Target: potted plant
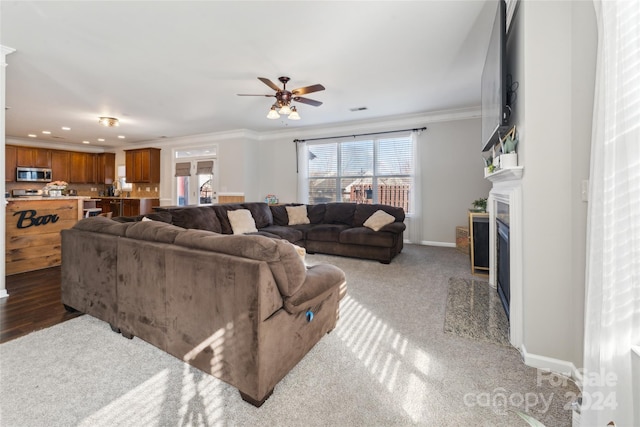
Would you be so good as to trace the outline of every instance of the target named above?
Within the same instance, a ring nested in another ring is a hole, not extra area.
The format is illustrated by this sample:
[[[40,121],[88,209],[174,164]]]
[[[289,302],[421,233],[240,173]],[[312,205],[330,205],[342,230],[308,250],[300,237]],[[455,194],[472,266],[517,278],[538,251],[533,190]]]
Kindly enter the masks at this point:
[[[502,153],[504,153],[500,155],[500,164],[501,168],[505,168],[516,167],[518,163],[517,159],[517,155],[516,148],[518,143],[518,139],[515,126],[505,135],[505,137],[502,141]]]
[[[472,202],[473,210],[473,211],[478,212],[486,212],[487,202],[487,198],[480,198],[478,199],[477,199]]]

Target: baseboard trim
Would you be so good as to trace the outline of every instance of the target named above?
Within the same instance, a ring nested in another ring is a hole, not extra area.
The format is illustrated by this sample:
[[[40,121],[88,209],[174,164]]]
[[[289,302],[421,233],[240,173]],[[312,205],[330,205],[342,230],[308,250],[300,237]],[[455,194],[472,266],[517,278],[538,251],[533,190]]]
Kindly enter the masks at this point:
[[[8,297],[9,295],[6,290],[7,289],[0,289],[0,299]]]
[[[450,247],[455,248],[457,244],[448,242],[427,241],[421,241],[420,244],[423,245],[429,246],[446,247]]]
[[[540,355],[529,353],[526,349],[524,343],[521,347],[521,352],[525,365],[542,370],[547,370],[570,378],[575,381],[577,385],[581,388],[583,378],[581,370],[576,367],[572,362]]]

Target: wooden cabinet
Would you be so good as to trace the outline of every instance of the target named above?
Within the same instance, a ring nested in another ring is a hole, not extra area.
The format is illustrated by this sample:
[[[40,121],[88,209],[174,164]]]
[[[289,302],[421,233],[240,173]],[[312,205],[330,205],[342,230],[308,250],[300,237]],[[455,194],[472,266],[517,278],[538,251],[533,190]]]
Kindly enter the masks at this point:
[[[160,149],[154,148],[143,148],[145,149],[125,150],[126,176],[127,182],[134,183],[160,183]]]
[[[480,274],[488,274],[489,270],[489,213],[469,213],[469,225],[470,247],[471,269],[472,274],[476,274],[476,270],[482,270]]]
[[[113,217],[120,216],[132,216],[145,215],[153,212],[153,207],[159,206],[159,199],[145,198],[141,199],[127,198],[104,198],[97,202],[95,207],[101,207],[103,213],[112,212]]]
[[[51,168],[51,150],[39,148],[23,147],[16,147],[16,166],[25,167],[30,167]]]
[[[5,146],[5,182],[11,182],[15,181],[16,177],[16,147],[10,146]]]
[[[96,182],[100,184],[106,184],[111,185],[115,180],[115,153],[102,153],[97,155],[96,162]]]
[[[69,152],[69,183],[97,183],[97,155],[92,153]]]
[[[69,170],[69,157],[70,153],[65,151],[60,151],[54,150],[51,154],[51,158],[52,180],[57,181],[63,181],[68,182],[70,181]]]

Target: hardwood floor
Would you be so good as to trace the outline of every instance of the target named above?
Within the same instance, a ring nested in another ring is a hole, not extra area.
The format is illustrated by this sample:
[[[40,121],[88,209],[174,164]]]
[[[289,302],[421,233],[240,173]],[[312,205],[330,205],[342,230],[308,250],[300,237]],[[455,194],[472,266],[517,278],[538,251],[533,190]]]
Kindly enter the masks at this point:
[[[65,310],[61,302],[61,291],[60,287],[61,275],[60,267],[54,267],[36,271],[6,276],[6,286],[9,296],[0,300],[0,344],[40,329],[46,328],[65,321],[83,315],[79,313],[70,313]]]

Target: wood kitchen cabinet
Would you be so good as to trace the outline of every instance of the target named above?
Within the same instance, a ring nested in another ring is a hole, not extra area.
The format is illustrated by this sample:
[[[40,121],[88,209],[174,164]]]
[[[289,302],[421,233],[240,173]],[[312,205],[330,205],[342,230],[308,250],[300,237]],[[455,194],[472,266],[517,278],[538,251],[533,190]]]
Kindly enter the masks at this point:
[[[69,155],[69,183],[97,183],[97,155],[92,153],[70,152]]]
[[[15,181],[16,177],[16,147],[10,146],[5,146],[5,182],[11,182]]]
[[[145,149],[125,150],[126,176],[127,182],[134,183],[160,183],[160,149],[154,148],[143,148]]]
[[[102,184],[102,183],[110,185],[114,183],[115,177],[115,153],[99,153],[96,158],[96,182]]]
[[[51,159],[52,179],[55,181],[61,181],[70,182],[69,165],[69,157],[70,153],[65,151],[60,151],[54,150],[51,154]]]
[[[39,148],[25,147],[16,147],[16,166],[25,167],[30,167],[51,168],[51,150]]]

